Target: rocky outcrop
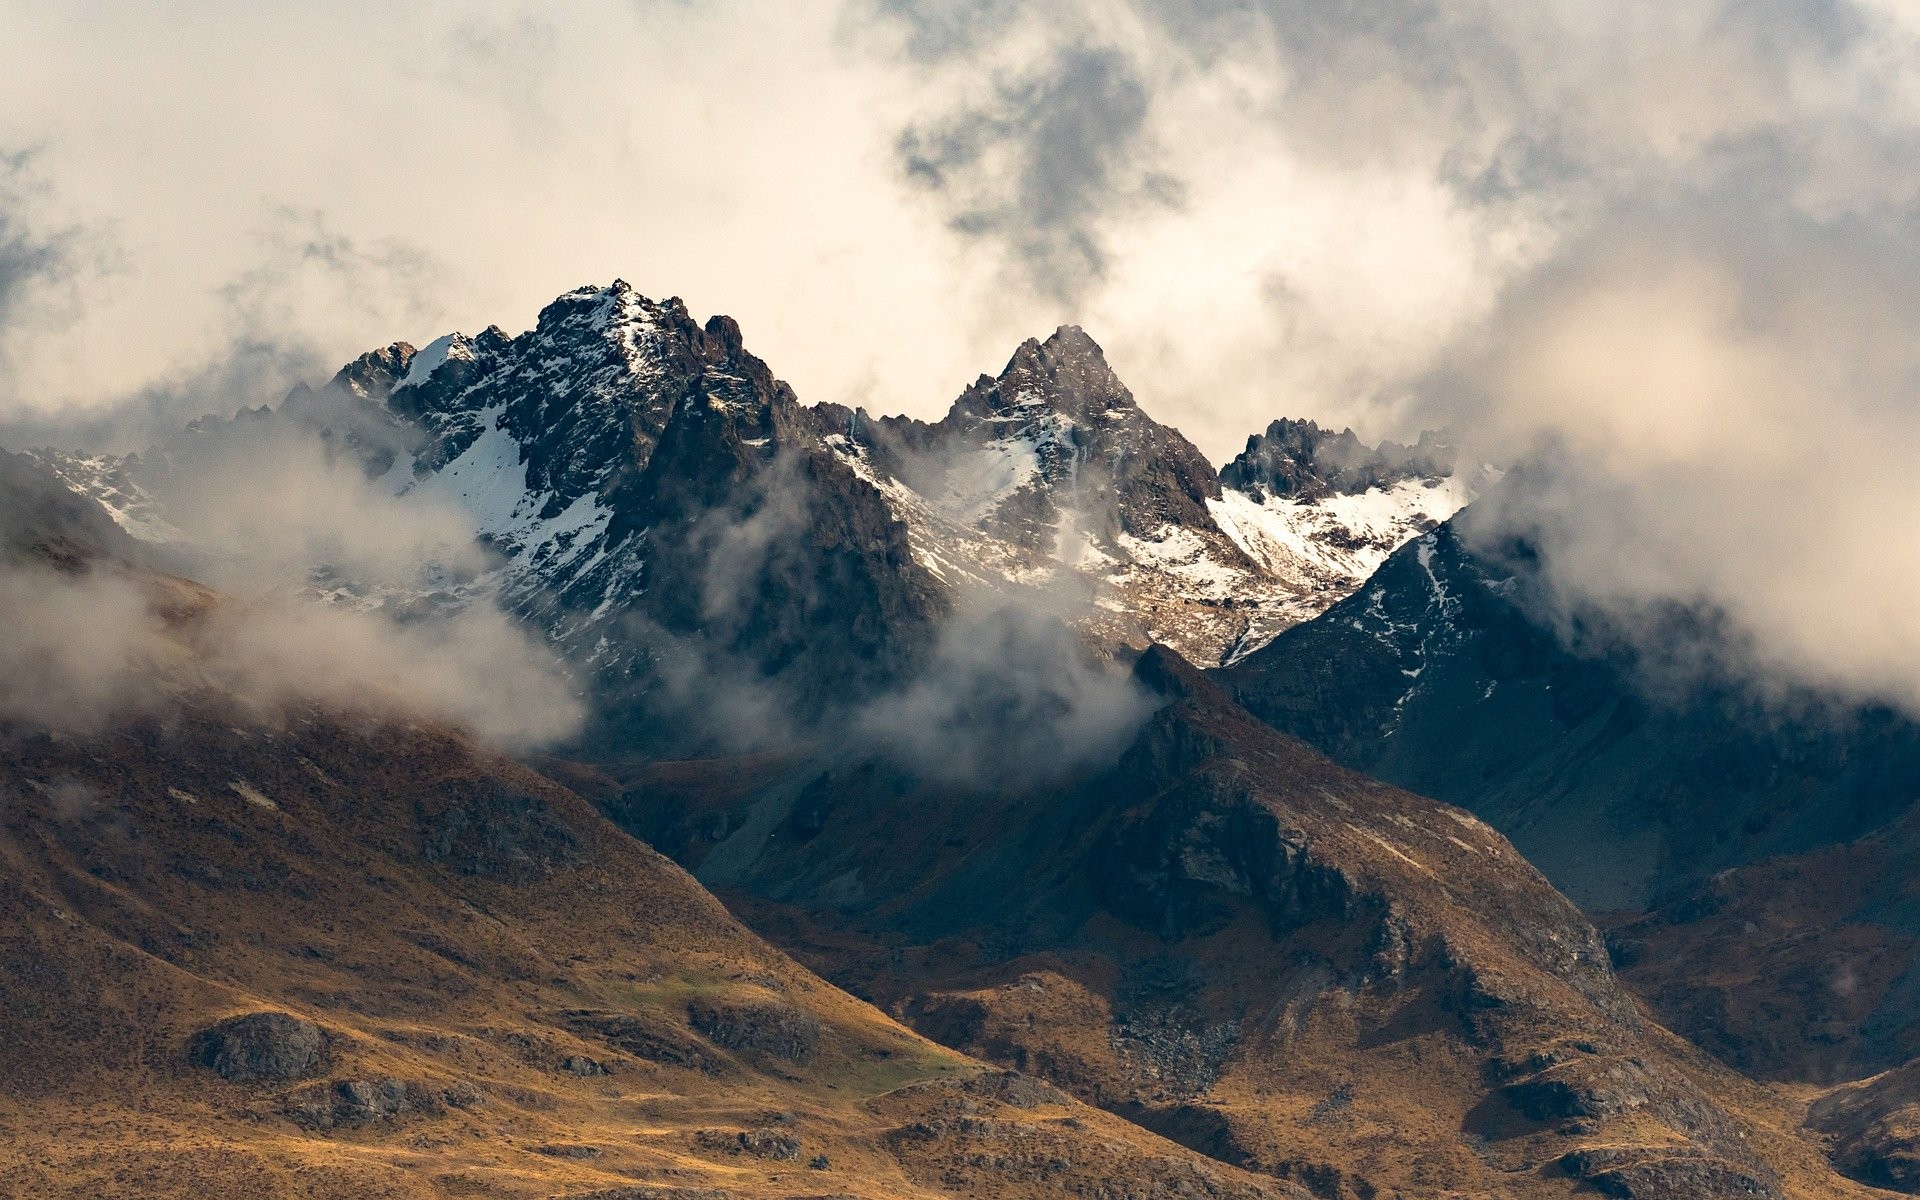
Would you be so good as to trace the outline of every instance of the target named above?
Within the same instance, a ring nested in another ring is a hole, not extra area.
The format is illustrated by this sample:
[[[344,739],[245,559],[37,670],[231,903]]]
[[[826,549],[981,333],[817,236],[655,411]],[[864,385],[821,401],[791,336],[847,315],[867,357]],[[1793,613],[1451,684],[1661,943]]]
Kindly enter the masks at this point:
[[[716,1045],[732,1051],[762,1054],[790,1063],[808,1063],[816,1056],[822,1029],[817,1021],[785,1004],[773,1000],[737,1001],[702,999],[689,1004],[688,1015],[691,1025]]]
[[[601,1040],[623,1053],[644,1061],[697,1070],[707,1074],[719,1074],[721,1067],[720,1058],[674,1022],[652,1012],[613,1012],[597,1010],[573,1010],[559,1014],[555,1022],[580,1035]]]
[[[580,837],[540,797],[503,788],[491,780],[450,782],[439,789],[437,811],[422,815],[426,826],[421,850],[426,859],[465,874],[493,877],[523,884],[580,861]]]
[[[221,1021],[195,1034],[188,1047],[190,1060],[232,1082],[247,1083],[293,1080],[318,1068],[326,1040],[317,1025],[283,1012],[266,1011],[238,1015]]]
[[[448,1108],[471,1108],[481,1103],[479,1094],[470,1084],[454,1084],[443,1087],[424,1082],[403,1080],[391,1077],[342,1079],[298,1089],[284,1096],[283,1111],[294,1124],[311,1131],[325,1131],[393,1122],[409,1116],[432,1117],[444,1115]]]
[[[1782,1195],[1776,1180],[1767,1172],[1757,1173],[1713,1156],[1693,1152],[1611,1147],[1574,1152],[1561,1161],[1571,1175],[1590,1184],[1600,1194],[1624,1200],[1672,1200],[1679,1197],[1719,1198],[1752,1197],[1762,1200],[1775,1200]]]
[[[695,1134],[695,1146],[702,1150],[729,1155],[743,1155],[780,1162],[792,1162],[800,1157],[801,1143],[789,1133],[778,1129],[756,1128],[741,1131],[702,1130]]]
[[[1385,440],[1377,446],[1367,446],[1348,428],[1336,433],[1309,420],[1283,419],[1274,420],[1264,433],[1250,436],[1244,451],[1220,471],[1221,482],[1260,500],[1272,495],[1308,502],[1328,495],[1361,493],[1412,480],[1436,481],[1454,475],[1459,452],[1434,431],[1425,432],[1412,447]]]

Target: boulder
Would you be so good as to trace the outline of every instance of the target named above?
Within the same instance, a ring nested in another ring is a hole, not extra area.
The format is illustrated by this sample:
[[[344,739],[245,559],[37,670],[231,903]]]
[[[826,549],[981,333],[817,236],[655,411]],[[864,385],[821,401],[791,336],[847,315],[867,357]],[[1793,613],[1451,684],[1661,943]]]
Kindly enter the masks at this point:
[[[319,1026],[279,1011],[261,1011],[228,1018],[196,1033],[189,1045],[189,1057],[195,1065],[209,1069],[232,1082],[251,1083],[299,1078],[319,1065],[325,1038]]]
[[[792,1063],[804,1063],[812,1060],[817,1050],[821,1029],[816,1019],[784,1004],[772,1001],[731,1002],[701,1000],[689,1005],[688,1016],[693,1027],[715,1044],[729,1050],[760,1053]]]

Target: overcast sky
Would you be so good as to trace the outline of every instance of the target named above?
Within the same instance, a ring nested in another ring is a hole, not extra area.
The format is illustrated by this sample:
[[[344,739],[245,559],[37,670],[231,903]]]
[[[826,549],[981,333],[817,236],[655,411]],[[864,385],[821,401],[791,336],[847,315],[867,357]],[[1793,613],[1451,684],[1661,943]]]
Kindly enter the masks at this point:
[[[111,411],[120,431],[266,399],[372,345],[497,323],[518,331],[558,292],[614,278],[741,319],[750,346],[807,399],[933,416],[978,372],[996,370],[1018,340],[1071,320],[1092,332],[1150,411],[1184,429],[1217,461],[1275,415],[1307,415],[1379,436],[1450,422],[1504,461],[1551,452],[1565,467],[1538,504],[1555,505],[1565,578],[1591,595],[1710,599],[1740,614],[1783,662],[1920,656],[1920,411],[1920,7],[1907,0],[794,0],[584,0],[555,4],[0,2],[0,426],[13,436]],[[1806,628],[1837,594],[1861,608],[1833,645]],[[1873,686],[1920,692],[1903,667]]]
[[[1912,5],[1821,0],[1425,3],[1420,0],[580,0],[574,3],[0,3],[0,312],[8,409],[98,406],[141,394],[264,392],[384,342],[497,323],[517,331],[562,290],[615,277],[742,320],[752,346],[808,400],[863,401],[876,410],[932,414],[1022,338],[1072,320],[1094,333],[1150,408],[1184,427],[1216,457],[1277,414],[1355,421],[1369,434],[1411,432],[1410,399],[1435,368],[1451,365],[1503,299],[1605,227],[1663,205],[1658,221],[1714,220],[1723,204],[1762,221],[1906,218],[1919,177],[1910,150],[1920,92]]]

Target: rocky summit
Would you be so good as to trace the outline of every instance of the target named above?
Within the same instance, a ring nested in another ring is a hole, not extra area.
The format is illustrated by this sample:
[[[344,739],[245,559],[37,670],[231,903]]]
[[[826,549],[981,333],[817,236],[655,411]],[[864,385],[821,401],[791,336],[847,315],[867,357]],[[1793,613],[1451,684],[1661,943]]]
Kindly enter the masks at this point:
[[[1448,467],[1425,476],[1364,481],[1355,474],[1309,497],[1232,488],[1182,435],[1149,417],[1107,364],[1099,346],[1081,329],[1066,326],[1044,341],[1024,342],[997,377],[981,376],[935,424],[836,410],[845,432],[837,442],[881,486],[913,533],[917,552],[939,576],[965,590],[1002,594],[1024,588],[1054,589],[1092,598],[1100,613],[1085,622],[1108,642],[1141,646],[1156,640],[1208,664],[1244,655],[1286,626],[1319,611],[1358,582],[1387,551],[1461,507],[1474,485]]]
[[[197,421],[136,455],[0,454],[0,590],[21,630],[0,656],[0,1192],[39,1196],[485,1196],[595,1200],[967,1196],[1290,1200],[1835,1198],[1918,1191],[1912,830],[1920,735],[1893,710],[1757,692],[1725,671],[1663,681],[1631,641],[1552,611],[1525,545],[1476,538],[1470,501],[1503,483],[1435,433],[1403,446],[1281,417],[1222,468],[1146,410],[1079,327],[1027,341],[931,421],[801,401],[729,321],[614,283],[559,296],[531,328],[389,344],[273,404]],[[546,655],[585,726],[501,748],[456,717],[405,700],[403,678],[350,690],[346,647],[244,643],[283,669],[266,682],[233,660],[236,623],[286,611],[386,621],[405,672],[431,683],[477,645],[489,656],[458,688],[506,690],[511,647]],[[251,552],[284,541],[304,555],[259,587]]]
[[[1272,422],[1264,433],[1249,437],[1246,449],[1221,471],[1221,480],[1256,498],[1269,494],[1311,499],[1336,494],[1382,489],[1417,480],[1433,485],[1455,473],[1460,452],[1431,430],[1410,447],[1387,441],[1376,447],[1365,446],[1349,427],[1336,434],[1310,421],[1284,418]]]
[[[1147,416],[1084,331],[1070,327],[1019,347],[999,376],[979,378],[935,424],[828,405],[804,406],[744,345],[738,325],[723,316],[698,325],[678,300],[651,301],[620,281],[559,297],[526,334],[451,334],[420,350],[399,342],[349,363],[330,383],[126,459],[42,452],[46,465],[109,509],[133,535],[159,542],[188,541],[163,516],[176,461],[264,420],[302,427],[355,457],[391,491],[459,507],[505,563],[493,585],[604,682],[705,669],[773,681],[787,704],[869,692],[897,676],[947,609],[1044,591],[1088,604],[1087,629],[1111,645],[1165,642],[1203,664],[1239,656],[1345,594],[1401,541],[1449,516],[1468,500],[1478,480],[1446,471],[1369,481],[1352,473],[1313,497],[1230,488],[1185,437]]]

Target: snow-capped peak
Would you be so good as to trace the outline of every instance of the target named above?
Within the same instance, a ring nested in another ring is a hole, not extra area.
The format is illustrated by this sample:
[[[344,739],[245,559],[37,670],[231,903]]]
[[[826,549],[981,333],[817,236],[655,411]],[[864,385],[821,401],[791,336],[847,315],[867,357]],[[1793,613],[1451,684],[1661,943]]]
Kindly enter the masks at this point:
[[[409,362],[406,374],[394,387],[394,391],[420,386],[428,381],[438,369],[448,361],[470,361],[473,356],[473,343],[465,334],[453,332],[436,339],[416,352]]]

